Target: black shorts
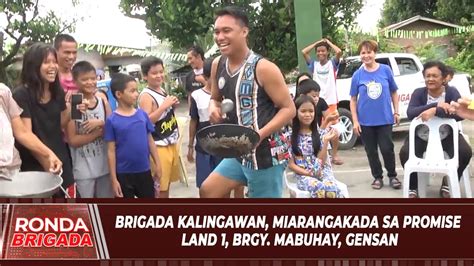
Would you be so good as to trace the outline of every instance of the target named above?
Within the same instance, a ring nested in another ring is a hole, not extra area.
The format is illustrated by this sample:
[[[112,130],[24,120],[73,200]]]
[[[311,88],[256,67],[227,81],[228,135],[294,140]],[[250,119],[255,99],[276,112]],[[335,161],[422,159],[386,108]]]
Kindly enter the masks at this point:
[[[133,197],[142,198],[154,198],[155,194],[154,187],[154,181],[151,174],[150,170],[144,172],[138,173],[117,173],[117,177],[119,182],[121,186],[122,193],[124,198],[135,198]]]

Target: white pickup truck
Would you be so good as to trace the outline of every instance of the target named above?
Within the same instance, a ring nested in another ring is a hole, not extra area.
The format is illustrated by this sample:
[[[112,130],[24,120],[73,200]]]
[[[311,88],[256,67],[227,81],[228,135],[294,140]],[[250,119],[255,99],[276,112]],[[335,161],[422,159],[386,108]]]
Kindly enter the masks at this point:
[[[416,55],[407,53],[381,53],[376,55],[376,61],[379,63],[389,65],[393,72],[395,81],[398,85],[399,105],[399,110],[402,122],[400,126],[404,126],[408,124],[407,115],[406,113],[412,92],[416,89],[425,86],[423,75],[422,76],[423,65],[420,60]],[[352,117],[350,111],[350,88],[352,75],[362,64],[359,56],[345,58],[340,66],[337,77],[337,90],[340,119],[345,128],[340,137],[340,149],[350,149],[355,145],[357,138],[353,131]],[[449,85],[456,87],[462,96],[467,96],[471,94],[470,81],[471,77],[466,74],[455,74]]]

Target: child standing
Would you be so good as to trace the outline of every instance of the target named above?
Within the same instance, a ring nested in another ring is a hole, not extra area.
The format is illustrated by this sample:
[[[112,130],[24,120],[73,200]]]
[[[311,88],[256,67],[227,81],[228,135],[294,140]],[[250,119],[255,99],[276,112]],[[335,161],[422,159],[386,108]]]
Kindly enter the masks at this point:
[[[336,81],[340,60],[343,54],[342,50],[330,41],[329,39],[324,38],[306,47],[302,51],[303,55],[314,80],[321,86],[321,98],[324,98],[328,105],[329,112],[332,113],[337,111],[338,99]],[[336,165],[340,165],[344,162],[338,157],[337,152],[339,144],[339,139],[337,138],[331,141],[333,147],[332,154],[332,163]],[[315,61],[311,58],[310,53],[314,48],[316,56]],[[335,56],[330,58],[330,49],[334,50]]]
[[[310,192],[312,198],[337,198],[342,197],[341,189],[338,187],[337,182],[333,174],[330,160],[328,160],[328,148],[329,142],[337,133],[332,129],[321,129],[321,138],[318,131],[315,114],[315,105],[312,98],[305,95],[300,95],[295,102],[297,114],[293,120],[293,127],[291,140],[293,157],[289,162],[289,168],[294,171],[297,179],[297,186],[300,190],[304,190]]]
[[[190,102],[190,116],[191,118],[189,126],[189,141],[187,158],[189,162],[193,163],[194,159],[193,153],[195,148],[196,154],[196,185],[199,189],[203,182],[211,173],[220,162],[222,158],[211,155],[205,152],[199,144],[194,145],[194,143],[196,132],[205,127],[210,125],[208,109],[211,97],[210,82],[207,82],[210,77],[212,64],[212,60],[205,60],[203,68],[203,75],[206,82],[206,85],[200,89],[195,90],[191,93]],[[234,189],[234,198],[243,198],[244,194],[244,187],[240,186],[239,188]]]
[[[93,65],[86,61],[82,61],[75,64],[72,69],[72,73],[74,81],[79,91],[83,95],[83,99],[88,103],[88,107],[81,120],[70,120],[67,127],[67,133],[73,166],[73,173],[74,177],[80,197],[85,198],[109,198],[114,196],[110,182],[109,169],[107,163],[107,149],[106,144],[103,139],[104,128],[106,117],[110,116],[111,111],[105,96],[95,96],[95,92],[97,83],[96,78],[96,71]]]
[[[108,159],[112,188],[116,197],[122,197],[131,198],[135,197],[142,198],[152,198],[155,196],[154,185],[154,181],[159,181],[161,174],[161,169],[153,138],[151,134],[154,129],[147,115],[143,110],[134,108],[138,96],[137,83],[135,79],[129,75],[118,73],[112,78],[111,87],[114,96],[118,102],[118,107],[106,121],[105,128],[105,141],[107,141],[108,155]],[[154,166],[154,173],[153,178],[150,169],[150,162],[149,157],[150,153],[155,162],[159,162]]]
[[[180,174],[178,149],[177,144],[179,135],[177,121],[172,107],[179,104],[178,98],[174,96],[168,96],[164,89],[161,88],[164,78],[164,68],[162,59],[151,56],[142,60],[141,65],[142,74],[147,83],[147,87],[141,92],[138,102],[140,108],[147,113],[149,118],[154,125],[155,130],[152,134],[156,149],[160,158],[162,173],[162,177],[160,181],[160,198],[168,198],[170,183],[179,180]]]

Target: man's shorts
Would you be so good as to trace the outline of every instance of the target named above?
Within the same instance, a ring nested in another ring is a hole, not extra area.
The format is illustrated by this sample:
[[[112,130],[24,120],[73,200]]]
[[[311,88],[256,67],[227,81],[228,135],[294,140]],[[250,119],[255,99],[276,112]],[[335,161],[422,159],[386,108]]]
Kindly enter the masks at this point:
[[[200,188],[205,179],[206,179],[217,166],[220,162],[221,160],[222,159],[208,154],[197,151],[196,152],[196,185],[199,189]]]
[[[225,158],[221,162],[214,171],[223,176],[241,183],[248,186],[248,194],[249,198],[282,198],[283,175],[286,165],[279,165],[260,170],[255,170],[242,166],[240,162],[233,158]]]
[[[179,156],[176,144],[165,146],[156,146],[157,148],[158,155],[161,165],[162,174],[160,181],[160,191],[168,191],[170,183],[173,182],[179,181],[181,173],[179,163]],[[152,175],[154,172],[154,163],[152,159],[151,161],[153,164],[151,164],[152,168]]]
[[[337,104],[330,104],[332,105],[328,105],[328,109],[326,111],[327,113],[331,113],[337,111]]]
[[[114,194],[111,183],[110,176],[111,175],[107,174],[96,178],[80,179],[75,179],[78,195],[79,193],[80,198],[114,198]]]

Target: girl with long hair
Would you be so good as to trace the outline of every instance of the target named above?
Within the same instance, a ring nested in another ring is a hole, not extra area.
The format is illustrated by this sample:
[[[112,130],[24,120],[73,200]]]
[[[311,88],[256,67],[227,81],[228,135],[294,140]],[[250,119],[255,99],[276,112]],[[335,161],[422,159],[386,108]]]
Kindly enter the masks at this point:
[[[315,114],[315,105],[313,100],[310,96],[302,95],[297,98],[295,102],[297,113],[293,120],[291,142],[292,158],[289,162],[289,168],[294,172],[297,179],[297,186],[300,190],[304,190],[310,192],[312,198],[337,198],[342,197],[341,191],[333,174],[330,160],[328,160],[328,146],[331,139],[335,136],[336,132],[332,128],[318,130]]]
[[[21,73],[21,85],[14,90],[13,95],[14,99],[23,110],[21,117],[24,124],[30,130],[47,146],[59,157],[63,164],[63,171],[62,175],[63,181],[62,187],[66,189],[74,183],[71,162],[65,142],[62,135],[62,130],[67,124],[70,119],[69,112],[69,108],[66,107],[65,96],[58,79],[58,69],[56,52],[53,47],[42,43],[34,43],[25,53],[23,59],[23,65]],[[21,145],[18,145],[22,162],[21,171],[47,171],[45,159],[39,155],[31,152]],[[62,196],[60,192],[57,196]]]

